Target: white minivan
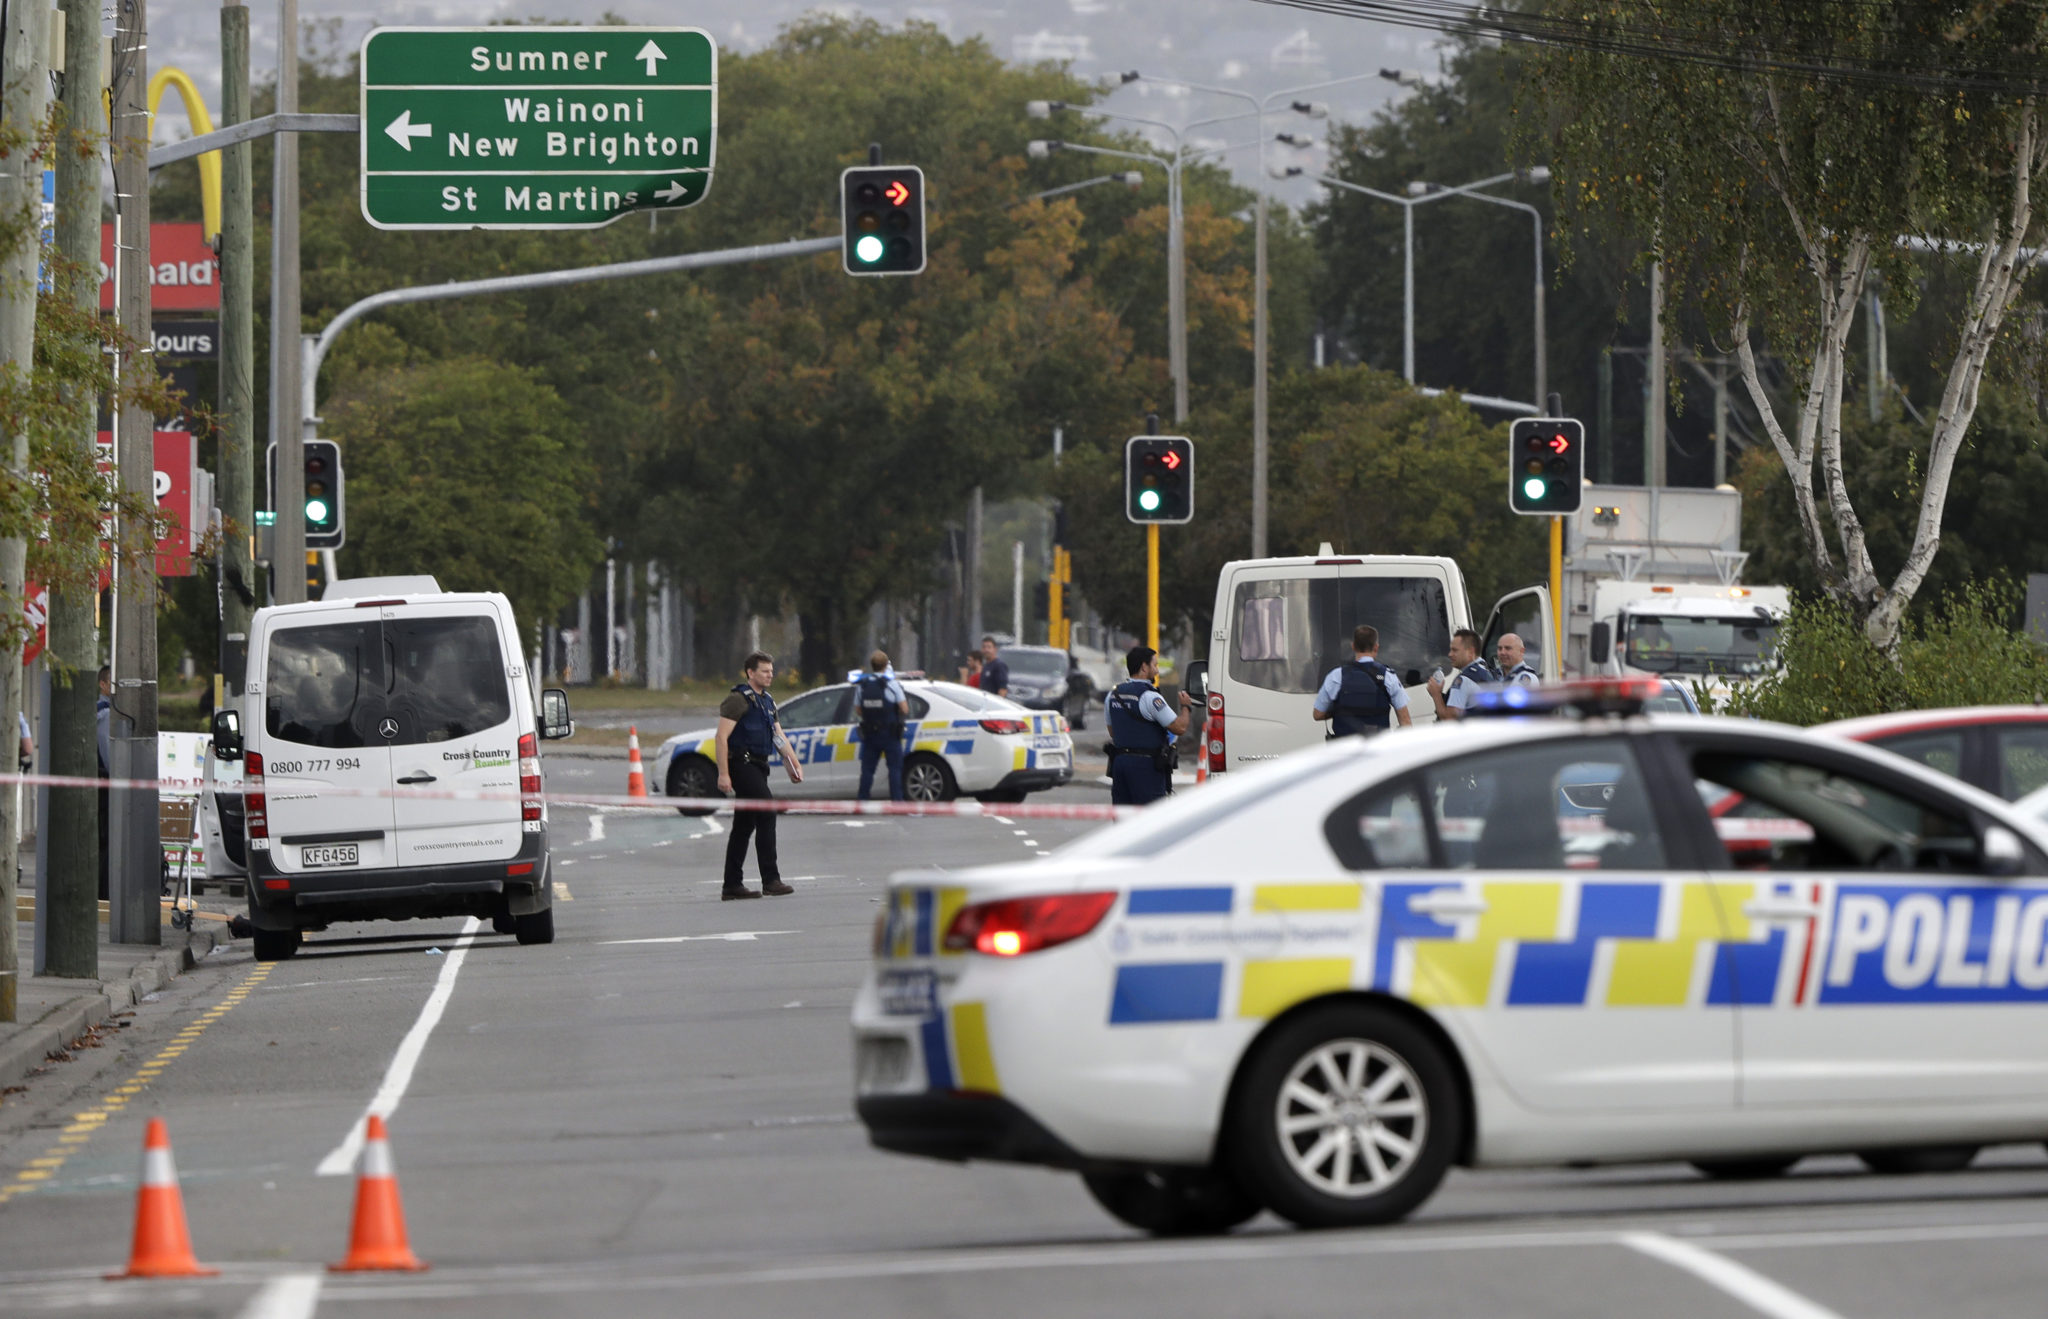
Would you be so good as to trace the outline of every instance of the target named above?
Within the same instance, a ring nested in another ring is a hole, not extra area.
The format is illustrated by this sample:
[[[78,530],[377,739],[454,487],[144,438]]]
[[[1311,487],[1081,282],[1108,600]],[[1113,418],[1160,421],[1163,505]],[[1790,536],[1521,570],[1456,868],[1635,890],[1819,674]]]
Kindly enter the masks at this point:
[[[1462,572],[1450,557],[1336,554],[1326,542],[1316,556],[1232,561],[1221,569],[1214,608],[1209,658],[1187,674],[1188,689],[1207,698],[1204,752],[1210,774],[1269,760],[1324,740],[1329,726],[1312,720],[1313,700],[1327,673],[1350,658],[1354,627],[1369,623],[1380,633],[1379,661],[1398,675],[1408,691],[1411,716],[1416,723],[1434,722],[1435,713],[1424,683],[1434,670],[1450,671],[1448,650],[1453,630],[1475,626]],[[1498,636],[1513,631],[1524,639],[1528,660],[1549,681],[1559,678],[1554,618],[1547,586],[1514,591],[1496,603],[1482,635],[1482,656],[1491,659]]]
[[[242,761],[240,801],[218,803],[222,819],[239,812],[249,914],[259,961],[289,957],[306,931],[342,921],[477,915],[527,945],[553,939],[548,830],[538,743],[573,733],[564,692],[537,692],[522,656],[511,605],[501,593],[442,593],[431,577],[336,581],[319,602],[260,609],[251,620],[245,695],[215,716],[213,747],[217,759]]]

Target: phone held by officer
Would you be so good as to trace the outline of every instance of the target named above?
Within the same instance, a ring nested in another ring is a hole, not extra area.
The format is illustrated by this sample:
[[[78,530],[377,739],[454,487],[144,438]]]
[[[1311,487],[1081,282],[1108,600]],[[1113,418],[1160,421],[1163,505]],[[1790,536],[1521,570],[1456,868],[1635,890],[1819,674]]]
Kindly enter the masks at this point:
[[[779,749],[792,783],[802,783],[803,772],[797,756],[778,724],[775,703],[769,691],[774,675],[774,657],[758,650],[748,656],[743,666],[744,681],[734,686],[721,705],[715,743],[719,790],[743,799],[771,799],[768,769],[771,756]],[[722,900],[789,895],[795,890],[781,880],[777,851],[776,816],[773,811],[735,810],[725,858]],[[742,871],[750,838],[755,841],[762,883],[760,891],[745,888]]]
[[[1178,755],[1175,739],[1189,729],[1191,697],[1184,691],[1180,692],[1178,718],[1156,687],[1159,670],[1156,650],[1142,645],[1131,648],[1126,657],[1128,680],[1115,687],[1105,700],[1105,717],[1111,740],[1109,765],[1114,805],[1145,805],[1169,795]]]
[[[1405,687],[1391,670],[1378,662],[1379,637],[1376,628],[1362,624],[1353,629],[1353,659],[1328,673],[1317,693],[1311,717],[1330,725],[1327,738],[1370,735],[1387,730],[1396,720],[1402,727],[1412,724]]]

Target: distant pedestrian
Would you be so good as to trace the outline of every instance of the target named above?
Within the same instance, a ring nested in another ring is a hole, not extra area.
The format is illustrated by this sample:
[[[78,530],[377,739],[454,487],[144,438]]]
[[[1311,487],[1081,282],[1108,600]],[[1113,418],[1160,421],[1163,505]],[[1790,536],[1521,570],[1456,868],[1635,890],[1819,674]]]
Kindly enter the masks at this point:
[[[1397,720],[1402,727],[1412,724],[1407,694],[1397,675],[1378,662],[1379,636],[1376,628],[1362,623],[1353,629],[1353,660],[1330,671],[1320,686],[1313,705],[1312,719],[1331,723],[1330,737],[1368,736],[1389,728]]]
[[[861,743],[858,800],[869,800],[877,762],[886,757],[890,800],[906,801],[903,778],[905,728],[909,710],[906,694],[894,673],[886,653],[878,648],[869,657],[870,672],[861,676],[855,684],[855,698]]]
[[[978,685],[983,692],[1005,698],[1009,690],[1009,672],[1007,663],[999,657],[998,644],[993,636],[984,636],[981,641],[981,667]]]
[[[968,653],[965,664],[960,668],[960,680],[963,685],[979,688],[982,665],[979,651]]]
[[[1502,635],[1496,643],[1496,661],[1503,682],[1514,685],[1535,686],[1541,683],[1541,676],[1538,670],[1527,662],[1524,642],[1518,635],[1510,632]]]
[[[1480,689],[1495,682],[1493,672],[1479,659],[1480,639],[1477,633],[1467,627],[1454,631],[1449,651],[1452,664],[1457,670],[1446,686],[1439,674],[1432,674],[1427,685],[1440,720],[1461,720],[1475,703]]]
[[[733,688],[720,706],[715,745],[719,789],[741,799],[770,800],[769,759],[779,749],[792,783],[802,783],[803,772],[795,752],[778,725],[775,704],[768,691],[774,676],[774,658],[763,651],[749,653],[743,667],[744,680]],[[725,856],[722,901],[792,894],[795,890],[780,879],[775,812],[736,809]],[[750,837],[755,839],[762,886],[759,891],[746,888],[742,874]]]
[[[1156,687],[1159,670],[1156,650],[1142,645],[1131,648],[1126,657],[1128,680],[1114,688],[1105,701],[1105,718],[1111,741],[1109,764],[1113,805],[1145,805],[1171,794],[1176,757],[1173,741],[1188,730],[1190,698],[1186,691],[1180,692],[1178,719]]]

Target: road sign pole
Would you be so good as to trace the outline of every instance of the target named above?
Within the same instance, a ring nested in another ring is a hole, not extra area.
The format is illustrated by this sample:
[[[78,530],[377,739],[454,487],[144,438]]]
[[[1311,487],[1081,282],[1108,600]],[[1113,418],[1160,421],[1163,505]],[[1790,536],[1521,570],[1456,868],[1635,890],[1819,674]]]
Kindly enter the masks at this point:
[[[1147,526],[1147,645],[1156,652],[1159,647],[1159,524],[1150,522]]]
[[[1563,536],[1564,520],[1561,515],[1550,518],[1549,555],[1549,586],[1553,627],[1553,652],[1556,677],[1563,678],[1563,653],[1564,641],[1562,568],[1563,564]]]

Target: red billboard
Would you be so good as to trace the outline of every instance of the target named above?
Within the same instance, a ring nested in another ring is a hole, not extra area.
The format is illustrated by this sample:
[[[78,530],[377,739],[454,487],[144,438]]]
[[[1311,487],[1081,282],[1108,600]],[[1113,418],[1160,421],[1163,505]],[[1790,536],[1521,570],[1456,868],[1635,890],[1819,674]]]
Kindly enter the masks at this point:
[[[189,576],[194,574],[192,555],[194,541],[196,466],[195,437],[188,432],[154,431],[154,462],[153,485],[159,528],[155,568],[159,576]],[[99,432],[100,471],[109,472],[113,466],[113,435],[108,431]],[[210,515],[210,510],[202,509],[200,515]]]
[[[218,260],[204,236],[202,224],[194,222],[164,222],[150,225],[149,271],[153,311],[213,311],[221,306]],[[114,225],[103,224],[101,260],[101,310],[114,309]]]

